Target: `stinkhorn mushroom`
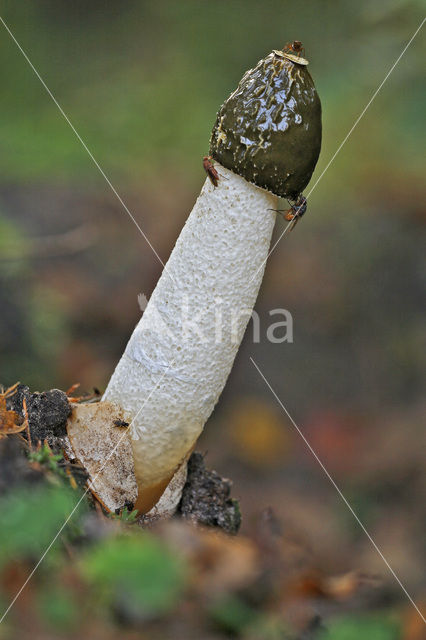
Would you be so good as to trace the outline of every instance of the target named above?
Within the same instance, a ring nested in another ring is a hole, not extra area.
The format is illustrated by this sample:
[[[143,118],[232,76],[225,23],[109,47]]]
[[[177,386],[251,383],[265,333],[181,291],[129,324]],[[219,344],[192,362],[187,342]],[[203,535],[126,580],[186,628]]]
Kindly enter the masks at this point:
[[[219,110],[210,140],[210,155],[218,178],[213,180],[208,176],[140,321],[136,327],[114,372],[100,403],[75,407],[68,430],[74,452],[89,472],[94,490],[108,509],[114,509],[129,498],[142,513],[147,513],[156,505],[157,513],[171,513],[179,500],[185,477],[186,460],[212,411],[227,380],[258,294],[275,222],[279,196],[296,200],[309,181],[318,158],[321,142],[321,105],[304,58],[281,51],[274,51],[245,74],[238,86]],[[120,447],[105,465],[107,451],[120,440]],[[131,424],[126,435],[112,425],[124,422]],[[109,469],[109,480],[104,477],[104,467]]]

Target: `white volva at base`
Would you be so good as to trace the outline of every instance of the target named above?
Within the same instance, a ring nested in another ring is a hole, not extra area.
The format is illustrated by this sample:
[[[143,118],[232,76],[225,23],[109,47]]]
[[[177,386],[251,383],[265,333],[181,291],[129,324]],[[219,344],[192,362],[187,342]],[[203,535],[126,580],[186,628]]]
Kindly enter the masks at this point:
[[[136,327],[108,385],[103,399],[119,404],[132,420],[131,434],[136,476],[139,489],[157,484],[173,473],[195,442],[212,411],[226,382],[258,294],[276,216],[277,198],[217,164],[220,179],[217,188],[207,179],[163,272],[141,320]]]

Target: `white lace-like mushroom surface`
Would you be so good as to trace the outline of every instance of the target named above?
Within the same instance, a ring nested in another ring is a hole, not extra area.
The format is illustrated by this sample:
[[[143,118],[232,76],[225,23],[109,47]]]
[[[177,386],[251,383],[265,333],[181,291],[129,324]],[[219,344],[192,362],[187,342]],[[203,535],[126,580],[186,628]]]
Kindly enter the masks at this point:
[[[220,110],[212,134],[210,151],[217,181],[208,176],[140,321],[136,327],[106,389],[102,402],[116,408],[116,414],[129,423],[128,431],[123,433],[127,457],[131,446],[133,465],[127,465],[126,491],[105,491],[105,484],[120,483],[116,472],[113,480],[104,478],[104,469],[92,483],[94,490],[108,509],[114,509],[128,499],[143,513],[169,514],[176,508],[185,480],[186,460],[212,411],[226,382],[252,312],[262,280],[278,206],[278,195],[296,199],[309,180],[318,157],[321,138],[320,103],[306,66],[289,60],[281,52],[273,52],[245,75],[240,84]],[[82,420],[77,434],[74,428],[80,410],[77,406],[69,424],[70,439],[75,450],[89,432]],[[86,459],[80,448],[77,457]]]
[[[170,479],[200,434],[217,401],[229,374],[259,291],[276,216],[277,197],[249,183],[238,175],[218,166],[219,184],[215,188],[208,178],[182,231],[145,311],[130,340],[105,392],[104,399],[120,405],[133,420],[130,429],[136,476],[140,492],[158,486]],[[149,401],[142,408],[143,400],[150,395]]]

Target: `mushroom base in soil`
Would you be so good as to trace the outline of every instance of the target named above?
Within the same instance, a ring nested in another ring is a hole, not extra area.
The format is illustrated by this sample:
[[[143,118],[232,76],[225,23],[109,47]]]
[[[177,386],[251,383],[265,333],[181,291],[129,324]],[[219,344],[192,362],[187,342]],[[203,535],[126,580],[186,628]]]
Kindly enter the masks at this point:
[[[321,139],[321,105],[305,63],[289,60],[283,52],[274,51],[249,71],[219,111],[211,137],[210,152],[218,177],[217,184],[208,176],[140,321],[136,327],[112,376],[101,403],[76,405],[68,422],[68,434],[75,455],[90,474],[89,486],[108,510],[113,511],[129,501],[144,514],[155,516],[171,515],[177,507],[186,477],[186,462],[226,383],[260,288],[278,208],[278,196],[297,197],[310,179],[319,154]],[[123,422],[130,424],[127,430],[116,427]]]

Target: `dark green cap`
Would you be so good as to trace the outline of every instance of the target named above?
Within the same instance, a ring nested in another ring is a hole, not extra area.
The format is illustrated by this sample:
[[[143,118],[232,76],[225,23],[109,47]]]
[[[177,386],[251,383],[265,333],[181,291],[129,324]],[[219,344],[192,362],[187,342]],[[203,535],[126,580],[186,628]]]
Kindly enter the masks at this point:
[[[274,51],[244,75],[237,88],[220,108],[211,136],[210,155],[221,164],[249,181],[279,196],[295,199],[309,182],[319,156],[321,144],[321,104],[312,79],[307,69],[307,60],[278,51]]]

